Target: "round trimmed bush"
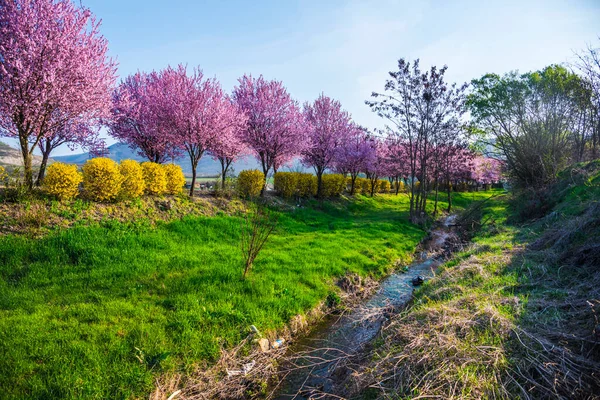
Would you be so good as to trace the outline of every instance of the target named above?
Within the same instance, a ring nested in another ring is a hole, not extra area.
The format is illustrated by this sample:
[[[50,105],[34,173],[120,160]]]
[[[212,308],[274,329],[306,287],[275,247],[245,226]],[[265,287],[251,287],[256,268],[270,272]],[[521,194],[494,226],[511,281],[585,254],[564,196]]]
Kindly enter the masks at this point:
[[[175,164],[170,164],[163,165],[166,176],[166,193],[173,195],[182,193],[185,183],[185,178],[182,170],[180,166]]]
[[[44,192],[61,200],[70,200],[76,197],[79,193],[79,185],[82,181],[82,175],[77,169],[77,165],[67,164],[56,162],[47,167],[46,174],[42,183],[42,188]]]
[[[162,165],[157,163],[151,162],[144,162],[141,164],[145,183],[145,190],[147,194],[154,195],[160,195],[166,192],[167,185],[166,178],[166,174],[165,170]]]
[[[143,170],[139,162],[132,160],[123,160],[120,164],[119,169],[124,181],[121,186],[121,197],[132,199],[139,198],[144,193],[145,187],[145,183],[143,174]]]
[[[240,196],[245,197],[255,197],[259,196],[265,184],[265,179],[264,175],[261,171],[257,170],[244,170],[239,173],[237,180],[237,189]]]
[[[88,160],[83,167],[83,185],[85,196],[91,200],[102,202],[115,200],[121,191],[121,186],[123,182],[123,177],[120,172],[118,164],[114,160],[107,158],[101,157]]]

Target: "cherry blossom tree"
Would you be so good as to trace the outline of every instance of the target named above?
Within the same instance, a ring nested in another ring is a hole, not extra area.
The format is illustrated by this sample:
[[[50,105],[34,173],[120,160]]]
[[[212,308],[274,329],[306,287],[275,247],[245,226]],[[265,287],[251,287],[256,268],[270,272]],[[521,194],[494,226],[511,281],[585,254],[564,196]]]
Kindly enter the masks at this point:
[[[382,139],[373,136],[368,138],[367,144],[372,148],[367,154],[368,155],[365,160],[365,169],[364,171],[367,177],[370,181],[371,197],[374,196],[377,185],[377,181],[388,173],[388,164],[386,158],[386,149]]]
[[[397,196],[400,188],[400,182],[402,181],[410,175],[409,166],[409,157],[408,159],[409,150],[404,142],[398,138],[392,135],[387,137],[385,143],[386,148],[385,155],[387,166],[388,175],[395,184],[395,192]]]
[[[75,150],[76,146],[86,149],[92,154],[101,153],[106,146],[105,142],[100,136],[100,124],[93,124],[86,120],[72,120],[66,122],[61,126],[57,126],[53,131],[40,140],[38,145],[42,154],[42,158],[36,184],[40,185],[45,175],[46,167],[52,151],[63,145],[67,145],[71,150]]]
[[[254,153],[261,164],[263,172],[266,178],[271,170],[275,171],[301,153],[304,146],[304,127],[302,115],[297,102],[293,100],[281,82],[277,81],[267,81],[261,76],[257,78],[245,75],[238,80],[239,84],[234,89],[233,98],[247,117],[246,127],[241,131],[243,140]]]
[[[99,23],[87,8],[78,7],[68,0],[5,0],[0,3],[0,134],[18,139],[23,159],[25,182],[31,188],[33,184],[32,155],[35,148],[47,137],[60,131],[72,121],[93,121],[108,115],[110,106],[110,93],[116,78],[116,63],[107,56],[107,41],[99,32]]]
[[[158,163],[163,163],[178,154],[178,150],[169,139],[164,121],[159,118],[158,113],[164,99],[164,93],[160,92],[159,74],[155,72],[149,74],[139,72],[126,78],[113,93],[112,106],[112,117],[106,123],[109,128],[109,134],[124,143],[150,161]]]
[[[343,143],[347,140],[351,125],[350,115],[342,109],[339,102],[322,94],[311,104],[307,102],[304,106],[304,115],[306,124],[307,140],[306,145],[302,152],[302,160],[305,165],[313,167],[317,177],[318,185],[317,196],[322,198],[322,176],[325,171],[332,166],[338,151]]]
[[[246,153],[247,147],[243,141],[240,132],[245,128],[247,121],[246,115],[234,104],[228,98],[229,102],[223,104],[222,113],[222,117],[226,123],[225,127],[214,139],[210,147],[209,152],[213,158],[219,160],[221,167],[221,187],[225,189],[225,182],[227,174],[232,163],[236,161],[239,157]]]
[[[461,181],[469,180],[472,175],[474,168],[473,162],[474,154],[467,148],[466,144],[457,144],[453,145],[440,146],[438,150],[440,154],[440,162],[439,166],[440,174],[440,178],[444,180],[446,187],[447,200],[448,206],[446,211],[450,213],[452,209],[452,196],[451,196],[453,185]]]
[[[495,159],[481,156],[476,156],[473,161],[473,179],[477,182],[485,185],[489,185],[501,181],[501,162]]]
[[[157,111],[158,118],[167,131],[167,136],[172,143],[182,149],[188,154],[192,168],[192,180],[189,196],[193,196],[197,174],[196,170],[199,162],[205,152],[212,150],[214,155],[223,159],[223,169],[224,173],[241,148],[242,143],[235,136],[244,128],[245,116],[223,91],[217,79],[205,79],[201,70],[196,68],[188,74],[186,66],[180,65],[176,68],[169,67],[160,72],[159,83],[163,98]]]
[[[334,162],[334,169],[339,173],[346,175],[350,175],[351,183],[350,194],[354,196],[356,179],[361,172],[365,172],[367,166],[375,155],[374,150],[369,141],[366,129],[357,125],[352,124],[349,130],[347,138],[342,144],[336,153],[336,158]]]

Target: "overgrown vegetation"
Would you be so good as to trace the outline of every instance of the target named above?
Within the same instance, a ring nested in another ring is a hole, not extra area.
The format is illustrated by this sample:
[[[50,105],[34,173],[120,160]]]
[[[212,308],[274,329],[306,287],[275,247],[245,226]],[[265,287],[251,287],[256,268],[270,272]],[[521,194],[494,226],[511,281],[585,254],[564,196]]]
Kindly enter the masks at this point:
[[[514,207],[528,201],[527,196],[511,200],[505,196],[497,196],[476,207],[459,223],[475,226],[477,230],[470,246],[440,268],[436,277],[424,285],[417,293],[413,304],[394,319],[383,331],[381,339],[367,356],[369,360],[352,377],[352,384],[345,383],[346,388],[356,388],[365,395],[400,398],[427,397],[473,399],[487,398],[526,399],[595,399],[600,391],[600,343],[598,309],[600,302],[599,238],[600,234],[600,170],[596,162],[578,165],[560,174],[560,179],[547,193],[554,200],[543,217],[518,223],[520,208]]]

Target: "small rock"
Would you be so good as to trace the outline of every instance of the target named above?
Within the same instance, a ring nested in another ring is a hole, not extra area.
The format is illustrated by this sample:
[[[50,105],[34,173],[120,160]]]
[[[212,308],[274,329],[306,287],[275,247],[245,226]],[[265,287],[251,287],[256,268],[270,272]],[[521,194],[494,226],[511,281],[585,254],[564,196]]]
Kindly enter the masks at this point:
[[[173,205],[171,201],[169,200],[165,200],[163,201],[159,201],[157,204],[158,208],[163,211],[168,211],[172,209]]]
[[[270,349],[270,345],[269,340],[265,338],[262,338],[257,341],[262,352],[265,353],[269,351]]]
[[[414,278],[413,278],[412,282],[413,286],[419,286],[424,283],[424,278],[422,276],[418,276]]]

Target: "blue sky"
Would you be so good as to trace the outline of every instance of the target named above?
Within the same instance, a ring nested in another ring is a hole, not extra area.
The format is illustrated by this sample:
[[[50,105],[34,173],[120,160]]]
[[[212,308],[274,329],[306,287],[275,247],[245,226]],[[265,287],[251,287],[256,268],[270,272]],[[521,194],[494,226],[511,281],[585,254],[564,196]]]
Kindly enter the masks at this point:
[[[341,101],[357,122],[371,128],[381,126],[381,122],[364,103],[372,91],[382,89],[387,71],[395,69],[397,58],[420,59],[423,66],[448,64],[448,79],[464,82],[488,72],[504,73],[510,70],[528,71],[572,59],[573,51],[581,49],[590,43],[600,46],[600,0],[562,1],[390,1],[386,0],[368,1],[210,1],[172,0],[168,2],[153,0],[82,0],[102,21],[101,31],[109,40],[111,55],[117,58],[121,78],[138,70],[148,71],[182,63],[201,67],[206,75],[217,77],[229,92],[240,75],[249,73],[283,81],[292,95],[302,103],[314,99],[322,92]],[[66,147],[56,154],[69,153]]]

